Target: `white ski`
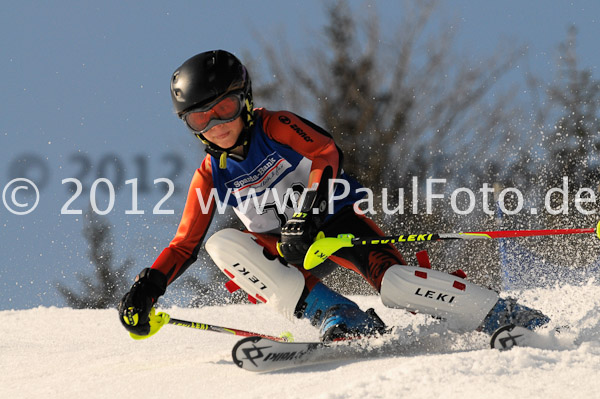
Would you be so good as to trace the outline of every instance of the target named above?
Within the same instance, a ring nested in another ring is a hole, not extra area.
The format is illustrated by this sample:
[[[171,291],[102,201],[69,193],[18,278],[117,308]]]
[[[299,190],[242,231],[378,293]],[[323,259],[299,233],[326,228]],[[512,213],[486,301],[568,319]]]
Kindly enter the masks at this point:
[[[415,338],[403,339],[396,335],[391,335],[380,339],[361,338],[330,343],[316,342],[280,342],[261,337],[249,337],[242,339],[236,343],[232,351],[233,361],[239,368],[260,373],[343,360],[368,358],[380,356],[400,356],[411,353],[411,349],[415,344]],[[574,344],[566,337],[561,340],[553,334],[547,334],[533,331],[513,325],[507,325],[499,328],[491,337],[490,342],[491,349],[506,350],[517,346],[545,349],[566,349]],[[444,338],[438,334],[434,333],[429,337],[431,342]],[[423,342],[424,336],[417,339]]]
[[[430,338],[435,342],[447,329],[445,325],[433,324],[428,326],[423,326],[417,335],[410,327],[403,330],[394,327],[386,334],[379,336],[356,338],[340,341],[327,343],[319,342],[277,342],[266,338],[256,337],[248,337],[237,342],[233,349],[232,354],[234,363],[245,370],[259,372],[272,371],[294,367],[305,366],[342,360],[370,358],[380,356],[400,356],[411,351],[417,342],[424,344],[429,341],[425,337]]]
[[[258,372],[272,371],[305,365],[310,365],[337,360],[360,357],[364,352],[365,340],[355,340],[332,343],[312,342],[279,342],[259,337],[247,337],[237,342],[232,351],[233,360],[236,365],[246,370]]]
[[[497,329],[490,339],[490,344],[491,348],[501,350],[508,350],[514,347],[528,347],[542,349],[566,349],[571,348],[576,345],[569,336],[561,337],[557,334],[558,330],[540,332],[527,329],[523,327],[511,325],[507,325]]]

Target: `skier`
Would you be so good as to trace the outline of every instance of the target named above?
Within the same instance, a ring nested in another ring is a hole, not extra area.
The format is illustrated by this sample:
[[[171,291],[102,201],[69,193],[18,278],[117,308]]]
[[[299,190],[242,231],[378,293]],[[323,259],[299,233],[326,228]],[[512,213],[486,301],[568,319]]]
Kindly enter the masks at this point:
[[[216,209],[216,200],[231,205],[248,230],[224,229],[213,234],[205,243],[206,250],[220,270],[231,279],[226,285],[231,291],[240,288],[247,292],[251,301],[264,303],[288,318],[306,318],[319,328],[320,338],[326,342],[353,336],[370,336],[384,333],[387,327],[372,309],[363,312],[357,304],[323,284],[321,279],[339,265],[360,274],[381,296],[384,305],[432,315],[448,320],[450,328],[457,331],[481,330],[491,334],[497,327],[514,323],[531,329],[544,324],[549,320],[539,312],[500,298],[496,292],[476,285],[459,276],[407,265],[395,246],[359,246],[341,249],[310,273],[301,266],[308,248],[320,232],[329,237],[345,232],[360,236],[384,236],[383,232],[372,220],[354,211],[353,204],[361,198],[356,189],[362,187],[342,170],[343,155],[331,136],[317,125],[291,112],[254,108],[250,77],[245,67],[234,55],[222,50],[201,53],[187,60],[174,72],[171,82],[171,96],[177,115],[205,145],[207,154],[192,179],[182,218],[174,238],[158,257],[152,266],[141,271],[119,305],[119,320],[132,335],[142,337],[151,335],[159,329],[154,323],[156,300],[165,293],[167,287],[195,262]]]

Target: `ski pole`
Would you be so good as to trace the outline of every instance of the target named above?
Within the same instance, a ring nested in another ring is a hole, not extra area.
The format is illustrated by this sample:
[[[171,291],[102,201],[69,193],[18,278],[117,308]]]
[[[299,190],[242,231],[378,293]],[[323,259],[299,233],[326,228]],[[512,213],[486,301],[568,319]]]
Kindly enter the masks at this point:
[[[267,335],[243,330],[227,327],[189,321],[173,318],[167,315],[169,318],[168,324],[184,327],[215,332],[247,337],[261,337],[270,339],[276,341],[291,341],[291,333],[283,333],[281,337]]]
[[[600,221],[595,228],[563,229],[533,230],[513,230],[478,232],[440,233],[414,234],[403,234],[379,237],[355,237],[351,234],[341,234],[336,237],[324,237],[322,234],[318,235],[316,240],[309,248],[304,260],[304,268],[309,270],[319,265],[339,249],[346,247],[351,247],[359,245],[382,245],[412,242],[424,242],[444,240],[455,240],[460,239],[464,240],[489,239],[542,236],[576,234],[595,233],[598,238],[600,238]]]
[[[291,333],[287,332],[283,333],[279,337],[256,333],[248,331],[202,323],[195,322],[173,318],[171,318],[169,314],[162,312],[156,313],[156,309],[153,307],[148,315],[150,327],[149,333],[145,335],[138,335],[131,332],[130,333],[131,338],[138,340],[146,339],[153,335],[157,332],[166,324],[202,330],[248,337],[261,337],[270,339],[276,341],[293,341],[293,337]]]

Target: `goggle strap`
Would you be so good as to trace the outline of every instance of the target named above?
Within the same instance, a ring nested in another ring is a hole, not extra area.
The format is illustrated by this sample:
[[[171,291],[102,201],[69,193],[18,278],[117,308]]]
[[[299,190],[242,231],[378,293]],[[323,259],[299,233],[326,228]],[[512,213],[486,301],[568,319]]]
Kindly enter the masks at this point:
[[[247,121],[246,123],[247,127],[252,127],[254,123],[253,114],[252,109],[253,111],[253,106],[251,102],[250,102],[248,98],[245,98],[246,112],[247,110],[246,115]]]

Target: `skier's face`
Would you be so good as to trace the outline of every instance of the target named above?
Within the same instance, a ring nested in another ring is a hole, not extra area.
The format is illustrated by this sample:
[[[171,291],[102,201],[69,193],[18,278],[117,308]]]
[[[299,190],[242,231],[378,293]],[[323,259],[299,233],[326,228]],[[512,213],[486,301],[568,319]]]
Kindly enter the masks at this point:
[[[238,117],[233,121],[216,125],[211,128],[202,135],[206,138],[205,139],[218,146],[225,149],[232,147],[236,143],[243,128],[242,118]]]

